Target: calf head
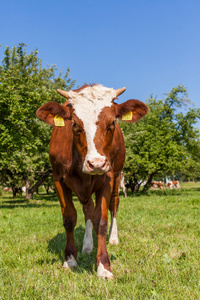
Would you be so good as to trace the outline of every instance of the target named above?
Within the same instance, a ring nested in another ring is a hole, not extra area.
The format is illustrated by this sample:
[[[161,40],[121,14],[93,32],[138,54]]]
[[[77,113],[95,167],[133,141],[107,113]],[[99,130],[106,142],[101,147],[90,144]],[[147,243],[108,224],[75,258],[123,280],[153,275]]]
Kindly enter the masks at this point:
[[[54,117],[57,115],[64,119],[64,123],[67,120],[71,120],[75,146],[81,155],[82,161],[82,171],[91,175],[107,173],[111,168],[111,163],[109,157],[109,152],[112,144],[117,118],[131,123],[135,122],[142,118],[148,112],[148,108],[145,104],[138,100],[129,100],[121,104],[118,104],[113,101],[127,89],[123,88],[116,90],[104,87],[101,85],[94,85],[92,86],[86,85],[77,90],[69,91],[57,90],[59,94],[60,94],[69,100],[63,105],[61,105],[55,102],[50,102],[42,106],[37,110],[36,114],[38,117],[51,125],[55,125]]]

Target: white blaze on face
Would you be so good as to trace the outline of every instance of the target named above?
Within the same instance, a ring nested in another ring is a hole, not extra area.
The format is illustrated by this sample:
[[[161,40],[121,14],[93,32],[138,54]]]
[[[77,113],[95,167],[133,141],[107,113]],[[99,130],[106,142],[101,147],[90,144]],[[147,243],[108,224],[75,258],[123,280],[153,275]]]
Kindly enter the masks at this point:
[[[72,91],[69,92],[69,101],[72,105],[78,118],[83,122],[83,126],[86,134],[87,146],[88,151],[83,165],[83,171],[87,171],[86,165],[87,161],[91,161],[94,159],[106,159],[98,153],[94,143],[94,139],[97,128],[96,124],[98,120],[99,115],[104,107],[111,107],[113,98],[116,96],[114,89],[105,87],[101,85],[94,85],[93,87],[89,86],[83,89],[78,92]]]

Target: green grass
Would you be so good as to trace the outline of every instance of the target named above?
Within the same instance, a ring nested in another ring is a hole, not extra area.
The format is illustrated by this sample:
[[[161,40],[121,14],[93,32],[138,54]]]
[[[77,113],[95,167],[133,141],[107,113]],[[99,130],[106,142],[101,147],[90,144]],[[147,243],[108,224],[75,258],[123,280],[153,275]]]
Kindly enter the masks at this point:
[[[67,271],[61,267],[64,259],[65,235],[63,226],[60,206],[55,195],[36,195],[33,201],[27,203],[24,198],[13,200],[10,194],[0,196],[0,299],[114,299],[200,299],[200,183],[188,183],[180,190],[149,191],[147,195],[130,195],[126,200],[121,194],[118,216],[118,224],[120,244],[116,246],[107,244],[107,248],[110,256],[112,268],[115,280],[106,280],[96,277],[96,262],[97,240],[94,233],[95,248],[89,256],[81,252],[84,233],[84,218],[81,205],[76,199],[75,203],[78,213],[78,219],[75,234],[75,240],[78,251],[78,268],[74,271]]]

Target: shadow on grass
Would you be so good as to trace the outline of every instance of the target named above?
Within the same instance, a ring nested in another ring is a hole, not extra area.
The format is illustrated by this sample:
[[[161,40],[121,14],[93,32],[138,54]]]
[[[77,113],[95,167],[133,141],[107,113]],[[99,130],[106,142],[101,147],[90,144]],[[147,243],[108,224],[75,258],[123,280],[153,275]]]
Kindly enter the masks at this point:
[[[26,208],[35,208],[47,206],[50,207],[55,207],[58,205],[56,204],[51,204],[40,201],[39,203],[37,200],[30,201],[32,202],[28,202],[25,200],[17,200],[13,202],[12,200],[10,201],[8,201],[0,202],[0,209],[14,209],[19,207]]]
[[[75,229],[74,234],[75,242],[77,249],[77,260],[78,268],[73,270],[75,272],[82,273],[86,272],[91,273],[95,271],[96,273],[96,266],[97,244],[97,237],[94,231],[93,232],[94,248],[92,252],[88,255],[88,254],[82,252],[82,248],[85,230],[85,228],[81,225]],[[62,265],[64,261],[64,252],[66,244],[66,236],[65,232],[56,235],[53,239],[49,240],[48,245],[48,251],[52,253],[59,258],[59,259]],[[110,260],[112,261],[116,259],[116,257],[112,255],[110,255]],[[55,263],[58,260],[54,259],[51,263]]]
[[[191,189],[199,192],[200,190],[200,188],[196,187],[194,187]]]
[[[27,208],[36,207],[46,206],[51,207],[56,206],[56,204],[52,204],[52,202],[59,202],[56,193],[47,194],[45,193],[41,193],[39,194],[34,194],[33,200],[31,200],[27,201],[24,195],[22,197],[18,197],[14,198],[10,195],[8,195],[0,196],[0,208],[7,208],[12,209],[18,207],[23,207]],[[73,196],[73,200],[74,202],[79,201],[77,197],[74,194]]]

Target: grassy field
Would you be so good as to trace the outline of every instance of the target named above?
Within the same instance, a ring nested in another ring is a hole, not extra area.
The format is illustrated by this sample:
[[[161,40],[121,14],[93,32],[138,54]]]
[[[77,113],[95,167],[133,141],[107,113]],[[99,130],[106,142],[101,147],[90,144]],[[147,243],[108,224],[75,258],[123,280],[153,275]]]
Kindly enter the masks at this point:
[[[0,196],[0,299],[116,299],[200,299],[200,183],[187,183],[179,190],[149,191],[147,195],[130,195],[126,199],[121,195],[118,216],[119,238],[121,243],[117,246],[108,244],[107,248],[110,256],[112,268],[115,279],[111,280],[99,279],[96,274],[96,253],[97,241],[94,233],[95,247],[90,256],[81,252],[84,233],[84,218],[81,205],[75,199],[75,205],[78,212],[78,220],[75,232],[75,239],[78,251],[78,268],[74,271],[67,271],[61,267],[64,259],[65,236],[59,204],[55,195],[36,195],[34,200],[28,203],[22,198],[12,199],[10,194]]]

